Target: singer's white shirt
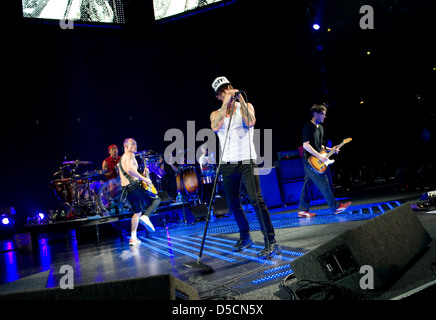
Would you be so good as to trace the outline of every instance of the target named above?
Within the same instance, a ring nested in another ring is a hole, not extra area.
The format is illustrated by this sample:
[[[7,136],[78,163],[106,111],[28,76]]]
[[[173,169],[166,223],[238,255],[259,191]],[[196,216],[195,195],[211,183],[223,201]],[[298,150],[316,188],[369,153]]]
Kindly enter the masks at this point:
[[[254,145],[254,126],[249,128],[244,124],[241,112],[241,104],[237,101],[235,108],[235,112],[233,116],[222,160],[225,162],[235,162],[253,159],[256,160],[257,156]],[[221,148],[221,152],[223,152],[224,142],[226,135],[230,117],[225,117],[224,122],[222,126],[217,133],[219,138]],[[250,155],[250,146],[251,148],[251,158]]]

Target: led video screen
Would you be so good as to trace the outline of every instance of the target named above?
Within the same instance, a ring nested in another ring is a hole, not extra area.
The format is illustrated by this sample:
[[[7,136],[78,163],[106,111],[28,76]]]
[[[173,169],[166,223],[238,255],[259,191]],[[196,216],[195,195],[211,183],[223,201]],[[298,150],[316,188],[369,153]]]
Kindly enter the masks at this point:
[[[124,24],[124,10],[122,0],[22,0],[22,7],[23,17],[26,18],[71,21],[111,24]]]
[[[155,20],[159,20],[166,19],[173,17],[180,17],[196,13],[214,8],[218,6],[227,4],[236,1],[236,0],[231,1],[227,0],[153,0],[153,4]]]

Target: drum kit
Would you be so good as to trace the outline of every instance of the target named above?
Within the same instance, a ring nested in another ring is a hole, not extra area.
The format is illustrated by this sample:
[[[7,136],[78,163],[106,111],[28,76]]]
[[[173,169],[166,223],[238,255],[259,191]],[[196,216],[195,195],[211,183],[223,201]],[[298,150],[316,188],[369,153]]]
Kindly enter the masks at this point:
[[[97,215],[101,215],[105,216],[116,213],[122,213],[122,211],[128,211],[131,207],[126,203],[121,203],[120,199],[121,193],[121,183],[119,178],[105,181],[104,175],[111,172],[107,170],[96,170],[79,173],[79,168],[83,166],[93,164],[89,161],[85,161],[77,160],[75,161],[64,161],[59,170],[53,174],[54,180],[50,181],[50,186],[59,202],[59,206],[66,216],[67,221],[68,220]]]
[[[81,172],[83,167],[93,164],[89,161],[76,160],[74,161],[64,161],[58,171],[53,174],[53,180],[50,181],[50,187],[58,201],[59,211],[64,213],[57,216],[65,216],[66,220],[70,220],[98,215],[105,216],[130,212],[131,207],[127,201],[123,201],[122,196],[122,190],[120,178],[117,178],[106,181],[104,175],[111,172],[107,170],[94,170]],[[210,164],[200,170],[201,174],[197,176],[197,170],[195,165],[183,165],[178,165],[178,169],[175,175],[178,195],[176,201],[206,203],[210,198],[209,192],[205,191],[213,185],[216,173],[216,165]],[[146,164],[148,169],[155,174],[158,190],[160,190],[160,181],[166,173],[161,168],[159,160],[163,158],[154,152],[148,151],[141,151],[134,155],[142,158],[143,162],[140,166],[141,170]],[[217,194],[222,192],[222,178],[220,174],[218,181],[218,185]]]

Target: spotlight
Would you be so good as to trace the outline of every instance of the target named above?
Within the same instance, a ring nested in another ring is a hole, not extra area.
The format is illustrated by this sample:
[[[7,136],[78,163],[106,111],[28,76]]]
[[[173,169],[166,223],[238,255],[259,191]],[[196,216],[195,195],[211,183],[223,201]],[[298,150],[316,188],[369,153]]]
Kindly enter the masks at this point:
[[[38,217],[42,220],[44,219],[45,215],[42,213],[38,213]]]
[[[314,23],[312,27],[313,27],[314,30],[319,30],[320,29],[320,25],[316,23]]]
[[[15,211],[14,207],[3,207],[5,208],[0,208],[0,239],[5,239],[11,236],[14,231],[14,223],[15,225],[14,219]]]

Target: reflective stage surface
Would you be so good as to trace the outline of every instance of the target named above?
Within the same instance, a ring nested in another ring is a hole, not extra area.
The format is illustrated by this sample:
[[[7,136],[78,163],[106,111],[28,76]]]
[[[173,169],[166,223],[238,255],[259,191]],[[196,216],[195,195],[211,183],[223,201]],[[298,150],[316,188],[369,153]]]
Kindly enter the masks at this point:
[[[187,267],[185,263],[197,261],[201,245],[205,221],[192,224],[175,223],[164,227],[157,227],[155,233],[149,234],[143,229],[137,233],[142,244],[132,247],[128,242],[130,234],[124,229],[121,236],[104,237],[98,244],[93,241],[82,241],[72,230],[66,239],[63,235],[50,234],[40,236],[39,245],[30,252],[22,252],[15,249],[12,241],[3,241],[0,250],[0,285],[0,292],[58,287],[63,276],[62,266],[71,266],[74,273],[74,285],[144,277],[162,274],[170,274],[187,283],[198,290],[200,298],[225,295],[236,298],[268,286],[277,285],[288,275],[292,273],[289,262],[304,254],[324,240],[323,236],[331,237],[358,223],[389,211],[402,204],[402,200],[391,200],[387,201],[353,205],[344,213],[335,215],[327,209],[314,209],[318,216],[311,218],[299,218],[295,208],[270,209],[273,224],[276,230],[277,240],[282,250],[281,254],[269,260],[258,259],[257,253],[263,249],[264,245],[257,220],[252,210],[247,210],[247,216],[249,220],[255,245],[241,252],[233,252],[232,248],[238,238],[238,229],[232,217],[210,220],[201,262],[213,268],[214,272],[207,275],[201,274],[195,269]],[[15,287],[12,282],[32,275],[36,280],[25,284],[26,288]],[[287,299],[286,295],[276,292],[274,297],[263,296],[264,299]],[[311,237],[313,242],[297,240],[304,232],[306,240]]]

